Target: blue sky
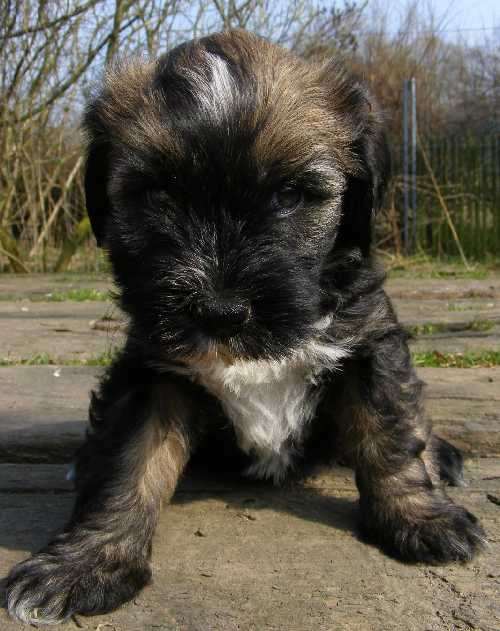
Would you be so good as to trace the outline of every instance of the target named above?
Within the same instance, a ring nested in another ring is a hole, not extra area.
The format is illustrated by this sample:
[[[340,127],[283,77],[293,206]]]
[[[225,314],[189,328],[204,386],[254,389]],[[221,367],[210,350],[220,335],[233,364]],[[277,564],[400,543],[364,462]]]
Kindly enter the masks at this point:
[[[423,12],[427,6],[433,7],[435,15],[440,18],[439,23],[447,39],[454,40],[458,37],[462,37],[471,43],[484,40],[484,36],[496,37],[496,41],[500,42],[500,0],[432,0],[428,2],[424,1],[420,2]],[[407,0],[386,0],[385,7],[389,7],[396,15],[405,5]],[[393,23],[397,24],[398,20],[395,14]],[[493,27],[499,28],[493,31]]]

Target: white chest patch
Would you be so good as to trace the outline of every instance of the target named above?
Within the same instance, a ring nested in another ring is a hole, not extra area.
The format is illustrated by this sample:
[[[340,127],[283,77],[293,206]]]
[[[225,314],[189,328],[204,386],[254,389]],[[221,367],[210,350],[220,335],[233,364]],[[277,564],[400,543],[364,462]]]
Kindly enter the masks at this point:
[[[298,351],[292,358],[280,361],[249,360],[238,360],[229,365],[216,358],[209,364],[192,366],[191,376],[219,399],[226,414],[234,426],[240,448],[245,452],[254,456],[255,460],[246,473],[261,478],[272,478],[278,484],[293,464],[293,457],[300,445],[304,430],[314,415],[319,398],[319,390],[311,392],[324,370],[335,368],[341,359],[349,354],[347,348],[322,344],[314,341]]]

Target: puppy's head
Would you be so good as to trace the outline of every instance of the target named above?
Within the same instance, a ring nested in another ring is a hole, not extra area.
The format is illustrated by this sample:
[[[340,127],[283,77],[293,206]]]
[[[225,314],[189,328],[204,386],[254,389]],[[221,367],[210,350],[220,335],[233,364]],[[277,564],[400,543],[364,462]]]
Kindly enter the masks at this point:
[[[379,118],[364,89],[335,64],[310,65],[278,47],[245,32],[232,31],[185,44],[153,62],[136,61],[119,67],[107,75],[99,95],[89,104],[83,124],[89,139],[86,178],[87,209],[98,242],[107,248],[122,295],[122,303],[145,342],[163,356],[185,357],[206,352],[216,345],[235,357],[278,358],[288,354],[314,334],[324,313],[325,279],[336,251],[349,249],[368,255],[371,217],[383,189],[385,158]]]

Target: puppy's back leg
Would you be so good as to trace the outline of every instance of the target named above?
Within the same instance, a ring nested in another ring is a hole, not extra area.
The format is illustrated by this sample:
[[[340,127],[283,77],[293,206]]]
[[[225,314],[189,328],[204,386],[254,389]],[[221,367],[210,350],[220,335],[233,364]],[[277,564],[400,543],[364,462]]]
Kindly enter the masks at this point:
[[[387,552],[409,561],[445,562],[455,560],[468,560],[485,542],[484,534],[475,517],[463,508],[454,504],[445,492],[441,480],[442,471],[439,455],[439,446],[422,414],[420,399],[422,385],[412,369],[408,350],[403,336],[395,332],[376,342],[368,356],[350,363],[340,384],[333,383],[329,398],[324,401],[338,419],[338,441],[348,461],[355,467],[357,484],[360,493],[361,527],[365,535],[382,546]]]
[[[101,395],[94,398],[91,413],[93,429],[79,455],[76,466],[77,499],[73,515],[66,529],[41,551],[12,569],[7,581],[7,601],[10,614],[27,623],[54,623],[66,619],[74,613],[92,614],[110,611],[131,598],[151,580],[150,559],[152,537],[157,523],[162,500],[170,498],[189,456],[193,439],[189,430],[191,409],[188,397],[179,386],[168,382],[128,387],[124,393],[112,381],[119,370],[114,370],[101,389]]]
[[[441,479],[447,484],[451,486],[466,486],[463,474],[463,468],[464,464],[462,455],[459,449],[447,441],[435,435],[432,435],[430,448],[434,453],[434,457],[439,464],[439,474]]]

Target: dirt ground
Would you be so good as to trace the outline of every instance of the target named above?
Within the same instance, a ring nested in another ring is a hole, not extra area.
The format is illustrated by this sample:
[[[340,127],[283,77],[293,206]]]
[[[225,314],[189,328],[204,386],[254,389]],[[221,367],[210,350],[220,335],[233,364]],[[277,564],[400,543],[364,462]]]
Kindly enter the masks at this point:
[[[475,369],[423,368],[419,372],[427,383],[427,412],[439,432],[465,451],[467,487],[449,490],[451,495],[481,518],[491,547],[470,564],[439,567],[401,564],[357,538],[357,496],[351,472],[341,467],[320,473],[302,485],[280,488],[233,478],[218,478],[204,471],[192,472],[185,477],[171,505],[164,510],[153,550],[154,583],[133,602],[111,615],[70,620],[63,628],[102,631],[234,631],[238,630],[355,631],[389,631],[500,630],[500,367]],[[0,366],[0,578],[13,565],[41,546],[63,525],[72,504],[72,488],[65,478],[66,464],[83,436],[88,394],[102,368],[68,365],[64,362],[94,357],[120,343],[121,335],[115,324],[122,318],[109,301],[51,302],[46,294],[82,287],[106,292],[110,284],[103,278],[68,276],[0,277],[0,357],[15,365]],[[439,324],[439,333],[417,336],[412,343],[415,350],[500,350],[500,278],[481,281],[393,281],[388,284],[399,314],[407,326]],[[59,360],[61,364],[30,366],[16,364],[42,353]],[[23,629],[0,608],[0,631]],[[476,331],[470,324],[479,320],[490,324]]]

